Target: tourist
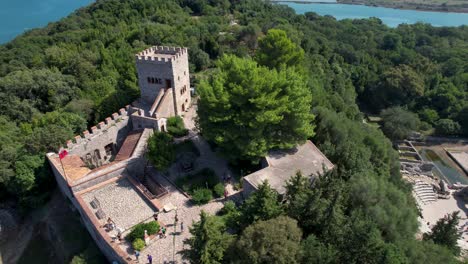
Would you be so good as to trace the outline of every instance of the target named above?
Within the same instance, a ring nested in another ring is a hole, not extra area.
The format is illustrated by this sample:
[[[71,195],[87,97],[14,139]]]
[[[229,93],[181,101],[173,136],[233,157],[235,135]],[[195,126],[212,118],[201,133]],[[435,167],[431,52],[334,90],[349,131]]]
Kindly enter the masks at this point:
[[[154,213],[153,216],[154,219],[157,223],[158,219],[158,213]]]
[[[181,233],[183,233],[184,229],[184,223],[182,222],[180,223]]]
[[[177,224],[178,220],[178,216],[176,212],[175,217],[175,221]]]
[[[227,199],[228,193],[227,189],[225,187],[224,192],[224,198]]]
[[[152,264],[152,260],[153,260],[152,256],[148,254],[147,257],[148,263],[151,264]]]
[[[139,262],[139,260],[140,252],[137,250],[135,250],[135,256],[137,261]]]
[[[109,231],[114,229],[115,227],[115,223],[110,217],[107,219],[107,223],[106,225],[109,230]]]
[[[162,227],[162,234],[165,239],[166,237],[166,231],[167,231],[165,227]]]
[[[122,235],[123,231],[120,227],[116,227],[117,235],[118,240],[121,241],[122,239]]]

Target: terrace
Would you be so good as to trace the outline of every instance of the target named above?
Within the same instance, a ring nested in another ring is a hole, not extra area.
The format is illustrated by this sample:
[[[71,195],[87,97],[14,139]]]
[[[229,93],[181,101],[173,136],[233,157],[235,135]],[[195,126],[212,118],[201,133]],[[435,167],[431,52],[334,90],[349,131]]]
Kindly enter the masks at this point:
[[[119,179],[106,185],[91,190],[82,194],[81,196],[86,203],[88,207],[100,221],[104,225],[106,221],[109,217],[115,222],[116,226],[126,230],[130,229],[133,226],[152,217],[157,210],[152,204],[147,201],[127,178],[119,178]]]

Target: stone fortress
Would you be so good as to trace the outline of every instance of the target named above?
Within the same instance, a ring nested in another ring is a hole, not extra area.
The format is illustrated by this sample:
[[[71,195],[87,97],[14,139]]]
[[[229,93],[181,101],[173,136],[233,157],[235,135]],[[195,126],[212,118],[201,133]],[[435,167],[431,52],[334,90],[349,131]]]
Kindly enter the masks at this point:
[[[154,46],[135,55],[138,80],[141,93],[140,98],[136,101],[108,117],[103,121],[78,135],[73,139],[66,142],[66,150],[68,154],[62,159],[55,153],[48,153],[47,157],[60,189],[70,200],[79,212],[86,227],[105,256],[110,260],[115,260],[120,263],[128,262],[128,252],[124,252],[122,248],[112,242],[112,234],[106,232],[101,228],[103,220],[107,220],[105,204],[113,201],[105,201],[106,196],[110,197],[113,191],[117,199],[125,193],[128,199],[134,199],[128,206],[135,206],[138,213],[130,210],[125,213],[139,215],[133,222],[121,217],[120,227],[127,230],[139,222],[144,221],[154,213],[162,209],[157,198],[166,192],[158,183],[144,177],[144,170],[147,164],[144,155],[146,148],[146,141],[154,131],[166,131],[166,124],[167,118],[182,115],[191,105],[188,53],[187,48]],[[110,188],[114,189],[98,200],[99,192]]]
[[[195,107],[191,107],[191,101],[188,56],[187,48],[161,47],[152,47],[136,54],[136,65],[141,95],[139,99],[87,130],[66,143],[66,155],[48,152],[47,157],[60,189],[78,211],[85,226],[105,257],[112,263],[134,263],[135,258],[132,246],[126,240],[118,241],[117,231],[104,228],[107,219],[111,218],[124,238],[136,224],[153,220],[154,214],[158,213],[160,225],[172,223],[176,214],[186,225],[186,232],[178,232],[178,240],[152,238],[145,242],[146,246],[141,253],[142,258],[147,254],[153,254],[158,261],[172,258],[174,262],[182,261],[180,254],[174,259],[175,254],[184,248],[182,241],[190,236],[188,229],[194,221],[198,221],[201,209],[213,215],[223,207],[223,200],[214,200],[204,206],[191,206],[191,197],[174,185],[172,180],[154,169],[145,158],[147,139],[156,131],[166,132],[167,118],[175,116],[182,116],[188,129],[194,129]],[[272,151],[262,162],[263,169],[245,176],[243,182],[244,188],[235,193],[230,190],[230,200],[245,197],[256,190],[264,180],[268,180],[272,187],[280,194],[284,194],[284,183],[300,170],[305,175],[317,176],[324,171],[333,169],[333,165],[312,142],[308,141],[288,151]],[[219,178],[228,171],[227,161],[212,152],[207,142],[194,131],[190,131],[190,139],[201,153],[200,163],[215,170]],[[171,226],[176,234],[175,225]]]

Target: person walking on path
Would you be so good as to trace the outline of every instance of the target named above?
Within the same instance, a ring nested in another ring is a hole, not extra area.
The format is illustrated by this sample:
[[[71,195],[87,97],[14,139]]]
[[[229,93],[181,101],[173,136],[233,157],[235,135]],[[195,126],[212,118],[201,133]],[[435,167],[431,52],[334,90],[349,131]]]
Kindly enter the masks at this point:
[[[153,216],[154,219],[157,223],[158,221],[158,213],[154,213]]]
[[[227,199],[228,193],[227,188],[225,188],[224,191],[224,198]]]
[[[135,250],[135,256],[138,263],[139,261],[140,252],[137,250]]]
[[[151,264],[152,264],[152,260],[153,260],[152,256],[148,254],[147,257],[148,263]]]
[[[164,227],[162,227],[162,233],[164,238],[166,238],[166,228]]]
[[[181,233],[183,233],[184,229],[184,223],[182,222],[180,223]]]

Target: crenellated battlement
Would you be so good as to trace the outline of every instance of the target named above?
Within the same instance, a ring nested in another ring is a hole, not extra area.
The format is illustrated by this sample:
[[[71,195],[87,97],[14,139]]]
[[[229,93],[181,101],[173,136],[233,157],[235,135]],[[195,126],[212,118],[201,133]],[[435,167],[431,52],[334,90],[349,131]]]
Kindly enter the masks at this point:
[[[139,61],[165,62],[177,61],[177,59],[187,55],[188,51],[187,48],[179,47],[157,46],[153,46],[135,55],[136,59]]]
[[[112,126],[120,122],[125,119],[128,119],[130,107],[129,104],[124,108],[119,109],[118,113],[114,113],[109,117],[105,118],[105,122],[100,122],[95,126],[92,127],[88,130],[83,131],[81,135],[76,135],[73,139],[66,142],[66,146],[69,151],[73,150],[75,147],[80,146],[84,143],[91,140],[95,137],[105,132]]]

